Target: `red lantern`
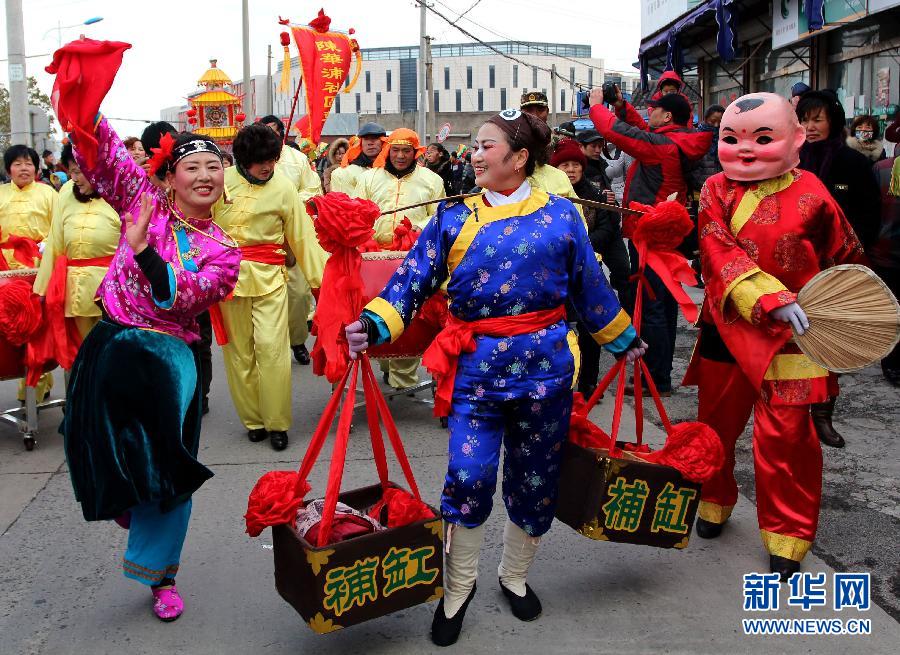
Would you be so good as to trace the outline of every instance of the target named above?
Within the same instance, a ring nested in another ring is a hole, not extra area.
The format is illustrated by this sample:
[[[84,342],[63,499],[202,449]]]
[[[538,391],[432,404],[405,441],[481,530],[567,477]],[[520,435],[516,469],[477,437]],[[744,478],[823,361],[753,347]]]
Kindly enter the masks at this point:
[[[188,109],[186,113],[187,117],[193,117],[197,115],[197,111],[196,109],[192,107],[193,108]]]
[[[188,118],[188,123],[191,125],[195,125],[197,122],[197,118],[196,118],[192,116]]]
[[[280,42],[283,47],[289,47],[290,43],[290,36],[288,32],[280,32]]]
[[[246,120],[246,115],[242,112],[237,114],[236,114],[234,118],[238,123],[242,123]]]

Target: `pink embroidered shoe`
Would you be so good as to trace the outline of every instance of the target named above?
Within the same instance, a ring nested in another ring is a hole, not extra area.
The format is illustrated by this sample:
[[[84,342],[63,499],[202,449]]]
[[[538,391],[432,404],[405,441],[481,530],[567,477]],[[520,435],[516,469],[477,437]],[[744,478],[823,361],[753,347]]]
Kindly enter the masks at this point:
[[[155,614],[161,621],[170,622],[175,620],[180,617],[184,610],[184,604],[175,584],[163,587],[152,588],[152,594],[154,598],[154,603],[153,610]]]

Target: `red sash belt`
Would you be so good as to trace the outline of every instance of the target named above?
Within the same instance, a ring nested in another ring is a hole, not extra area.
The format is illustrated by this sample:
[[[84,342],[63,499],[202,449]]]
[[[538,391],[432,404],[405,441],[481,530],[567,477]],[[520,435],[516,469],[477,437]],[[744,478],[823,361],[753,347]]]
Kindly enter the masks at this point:
[[[273,265],[286,265],[286,255],[283,244],[265,243],[267,244],[246,245],[241,247],[242,260]]]
[[[74,321],[66,320],[65,313],[65,307],[67,280],[67,267],[85,267],[89,266],[108,267],[113,261],[114,255],[82,259],[70,259],[61,254],[56,259],[46,292],[46,306],[50,330],[53,337],[56,361],[66,370],[70,369],[82,340]]]
[[[114,259],[114,255],[105,256],[82,259],[71,259],[67,260],[67,267],[88,267],[92,266],[103,267],[109,267]]]
[[[424,352],[423,363],[426,368],[437,380],[434,412],[436,416],[447,416],[450,410],[459,356],[465,352],[472,352],[476,349],[475,335],[484,335],[498,337],[514,336],[531,333],[554,324],[566,317],[565,306],[561,305],[557,308],[532,312],[515,316],[494,317],[469,322],[463,321],[450,314],[446,325]]]

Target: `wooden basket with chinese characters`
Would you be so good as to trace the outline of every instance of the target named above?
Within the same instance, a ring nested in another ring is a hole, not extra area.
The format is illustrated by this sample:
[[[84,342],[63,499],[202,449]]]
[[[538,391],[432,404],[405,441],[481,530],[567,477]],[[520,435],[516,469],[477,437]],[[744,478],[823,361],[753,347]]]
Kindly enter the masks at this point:
[[[298,476],[305,481],[320,452],[332,424],[338,402],[343,403],[337,430],[325,498],[325,506],[315,544],[299,535],[291,524],[273,525],[273,543],[276,587],[280,595],[291,604],[316,633],[327,633],[439,598],[443,595],[442,521],[436,508],[420,506],[424,519],[331,543],[329,537],[337,501],[363,512],[378,502],[386,489],[398,486],[388,480],[388,469],[379,421],[383,424],[412,494],[419,501],[419,492],[397,430],[366,355],[354,362],[335,391],[311,441]],[[353,411],[357,373],[361,368],[366,396],[368,424],[379,484],[339,493]]]
[[[642,445],[643,417],[641,390],[641,373],[647,370],[643,362],[635,366],[636,445],[616,441],[622,414],[626,366],[623,359],[614,366],[597,388],[591,399],[574,413],[570,437],[563,446],[556,518],[585,536],[597,540],[681,549],[687,546],[700,501],[701,484],[688,479],[676,468],[652,460],[665,453],[665,447],[654,455]],[[591,447],[575,436],[575,419],[586,422],[588,414],[617,374],[619,378],[611,436],[593,426],[588,433],[601,435],[597,440],[607,443],[608,447]],[[670,440],[673,434],[696,434],[697,424],[681,424],[674,426],[670,423],[652,381],[648,378],[647,384]],[[721,447],[715,434],[708,432],[703,435],[712,442],[716,462],[705,468],[707,474],[721,464]],[[676,448],[665,455],[684,453],[684,444],[694,444],[679,437],[681,451]],[[685,469],[696,475],[703,465]],[[626,447],[633,447],[635,452],[629,452]]]

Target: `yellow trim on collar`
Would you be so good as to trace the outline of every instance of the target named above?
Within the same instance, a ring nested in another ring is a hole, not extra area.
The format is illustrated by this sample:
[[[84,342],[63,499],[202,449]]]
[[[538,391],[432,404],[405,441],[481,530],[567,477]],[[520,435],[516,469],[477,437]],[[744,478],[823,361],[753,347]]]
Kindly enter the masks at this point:
[[[786,189],[796,180],[790,171],[779,177],[763,181],[756,188],[748,190],[742,198],[730,222],[730,228],[733,235],[737,236],[743,227],[750,219],[764,198]]]
[[[388,301],[379,296],[372,299],[364,308],[374,313],[384,320],[390,331],[392,343],[398,339],[403,332],[405,328],[403,320],[399,313]]]
[[[828,370],[816,364],[804,354],[778,354],[772,360],[764,376],[764,380],[794,380],[815,379],[829,376]]]
[[[771,555],[775,555],[800,562],[812,546],[812,542],[795,537],[775,533],[764,530],[760,530],[761,537],[765,547]]]
[[[596,342],[602,345],[612,342],[624,332],[631,323],[631,318],[623,308],[607,325],[597,332],[591,334]]]
[[[495,207],[486,205],[483,195],[464,200],[464,203],[471,211],[452,246],[447,259],[448,274],[451,275],[460,263],[480,230],[485,225],[500,220],[532,214],[546,205],[549,201],[548,194],[538,189],[532,188],[532,193],[524,200],[517,203]]]

